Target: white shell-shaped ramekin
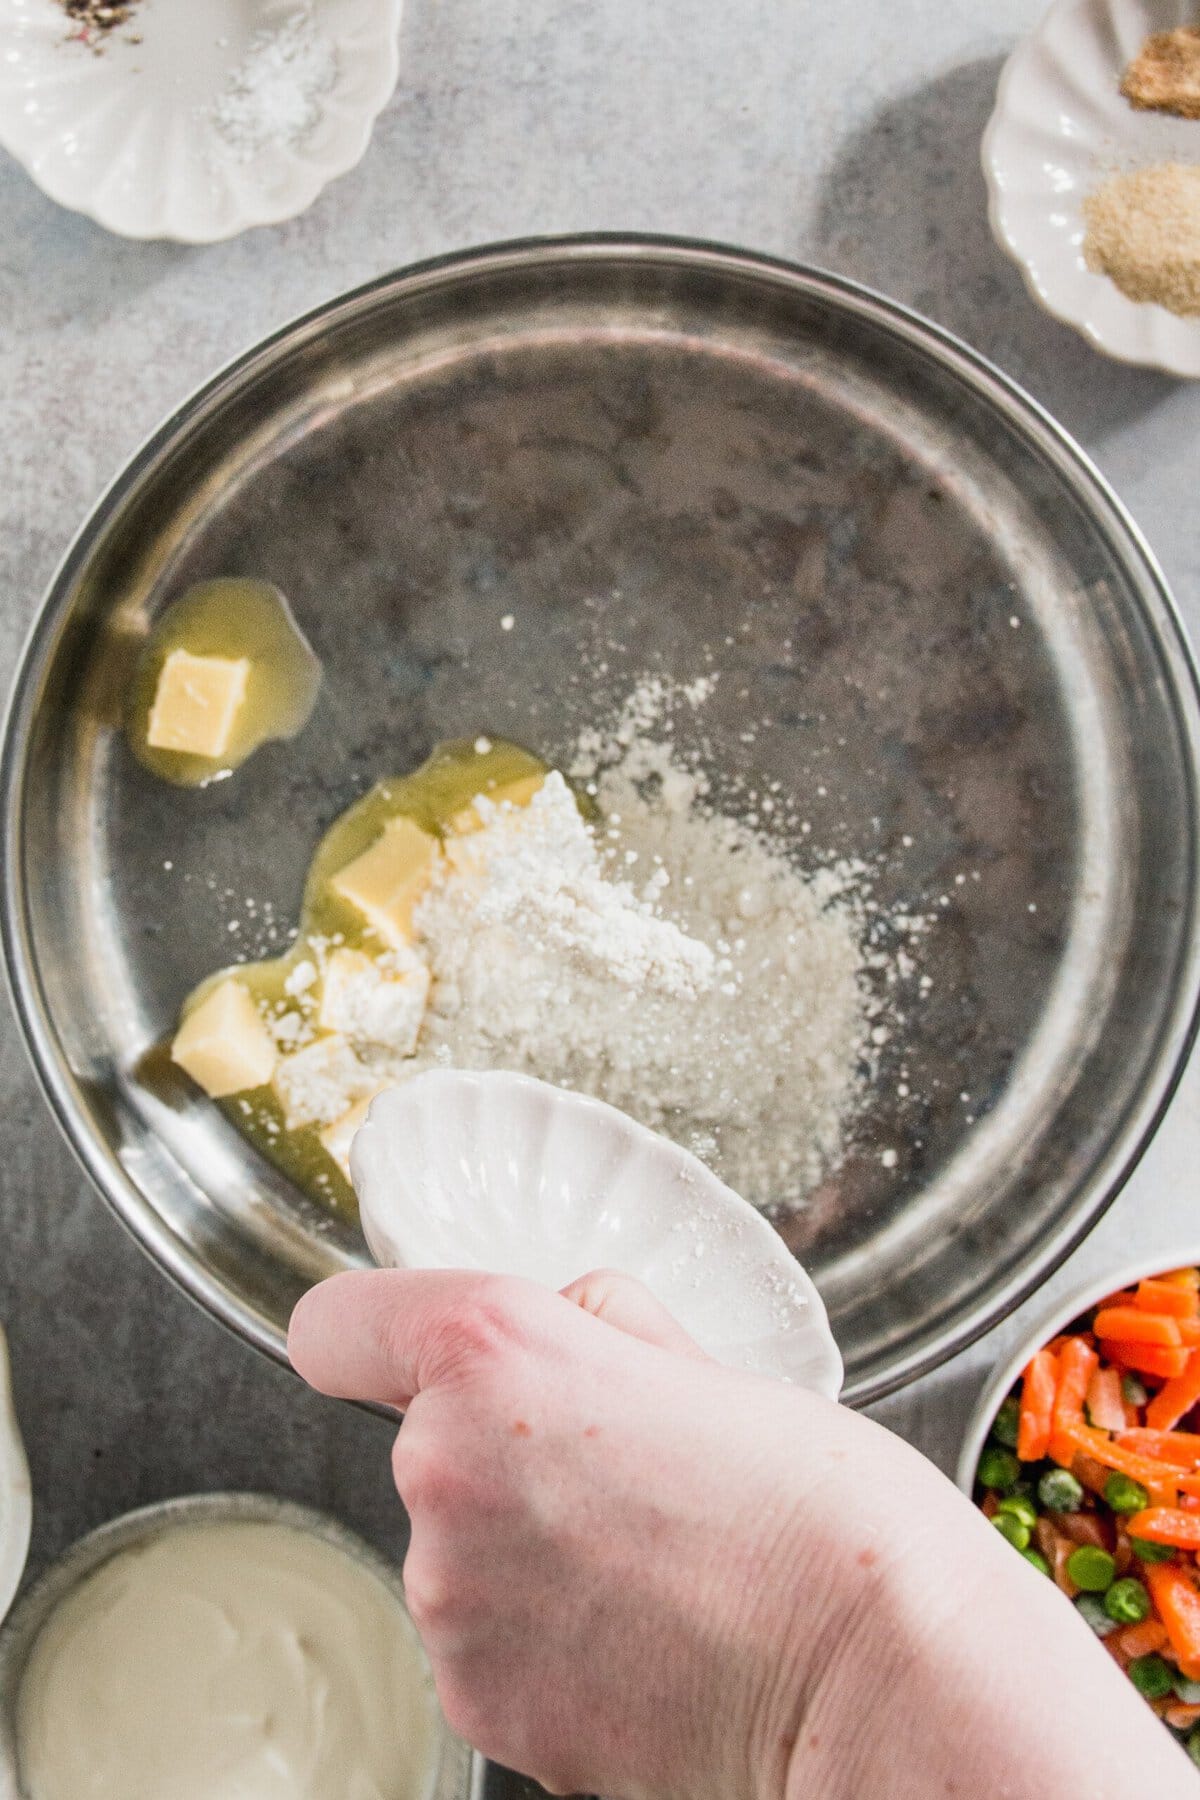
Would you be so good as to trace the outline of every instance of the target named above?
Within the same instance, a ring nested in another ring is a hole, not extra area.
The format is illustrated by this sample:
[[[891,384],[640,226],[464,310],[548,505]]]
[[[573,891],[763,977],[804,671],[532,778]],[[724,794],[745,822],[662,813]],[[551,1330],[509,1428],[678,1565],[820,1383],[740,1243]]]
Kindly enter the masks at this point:
[[[595,1268],[614,1269],[640,1279],[709,1353],[726,1364],[790,1381],[836,1399],[843,1368],[820,1296],[769,1223],[695,1157],[604,1103],[514,1073],[427,1072],[376,1098],[351,1150],[351,1166],[367,1241],[380,1264],[411,1268],[467,1268],[519,1275],[558,1289]]]
[[[1200,377],[1200,317],[1181,317],[1154,303],[1132,301],[1106,276],[1089,270],[1084,259],[1083,199],[1111,174],[1165,161],[1200,162],[1200,123],[1136,109],[1118,91],[1122,74],[1149,34],[1197,21],[1192,0],[1056,0],[1037,29],[1016,48],[1001,74],[995,107],[982,141],[982,161],[989,194],[989,220],[997,243],[1019,264],[1032,297],[1053,315],[1082,333],[1099,350],[1112,357],[1189,377]]]
[[[29,1470],[13,1406],[6,1339],[0,1328],[0,1621],[5,1615],[20,1583],[24,1571],[30,1538],[32,1510]]]
[[[398,73],[398,34],[402,0],[139,0],[127,25],[108,32],[97,49],[69,37],[71,22],[56,0],[0,0],[0,141],[51,198],[123,236],[199,243],[226,238],[252,226],[278,222],[304,211],[328,182],[356,165],[366,150],[375,118],[394,90]],[[311,131],[294,144],[272,137],[243,155],[215,125],[211,110],[261,34],[299,15],[306,15],[336,52],[336,74],[328,90],[313,100],[320,113]]]
[[[1111,1267],[1102,1278],[1093,1277],[1085,1287],[1080,1287],[1047,1308],[989,1380],[973,1410],[965,1434],[955,1474],[956,1483],[968,1496],[973,1493],[975,1470],[998,1409],[1035,1353],[1069,1324],[1108,1295],[1120,1292],[1138,1281],[1172,1269],[1200,1266],[1200,1243],[1192,1239],[1174,1253],[1158,1251],[1150,1255],[1143,1254]]]

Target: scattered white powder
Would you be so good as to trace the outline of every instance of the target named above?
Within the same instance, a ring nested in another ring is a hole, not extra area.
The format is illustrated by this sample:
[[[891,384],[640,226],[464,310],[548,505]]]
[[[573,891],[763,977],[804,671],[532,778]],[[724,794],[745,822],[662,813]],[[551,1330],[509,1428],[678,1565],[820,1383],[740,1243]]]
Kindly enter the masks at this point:
[[[860,865],[801,869],[790,846],[800,829],[779,783],[757,803],[776,833],[717,811],[701,769],[674,746],[670,715],[702,706],[717,678],[707,676],[687,686],[644,680],[607,728],[580,735],[568,771],[598,808],[597,821],[588,824],[562,776],[553,772],[526,807],[476,800],[482,828],[447,842],[445,859],[414,915],[415,951],[431,977],[414,1055],[411,1019],[393,1044],[374,1010],[369,1031],[347,1012],[335,1039],[311,1040],[320,1000],[308,980],[288,1005],[300,1054],[285,1057],[275,1081],[290,1120],[333,1121],[376,1086],[437,1066],[513,1069],[598,1096],[691,1148],[755,1205],[783,1209],[799,1204],[837,1161],[878,1050],[880,1001],[870,992],[883,952],[868,948],[872,908]],[[318,941],[309,946],[326,982],[338,951]]]
[[[206,119],[214,126],[235,158],[246,161],[269,144],[293,148],[302,143],[320,121],[323,98],[335,87],[339,62],[333,42],[315,23],[311,6],[305,4],[276,24],[253,34],[243,60],[231,73],[227,85],[206,110]]]

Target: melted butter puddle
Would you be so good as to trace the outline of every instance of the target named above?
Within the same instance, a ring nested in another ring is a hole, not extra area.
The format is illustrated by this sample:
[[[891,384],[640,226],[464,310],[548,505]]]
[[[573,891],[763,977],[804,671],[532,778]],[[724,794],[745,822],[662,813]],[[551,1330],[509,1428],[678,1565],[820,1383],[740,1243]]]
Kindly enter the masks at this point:
[[[505,740],[459,740],[440,743],[420,767],[407,776],[382,779],[333,822],[317,844],[306,880],[298,936],[284,956],[230,966],[205,979],[187,998],[180,1016],[184,1019],[218,983],[233,975],[271,1017],[298,1009],[287,989],[288,980],[302,963],[320,961],[313,940],[376,954],[385,947],[356,909],[331,889],[332,878],[376,841],[389,821],[402,815],[442,840],[452,832],[451,821],[478,796],[531,776],[545,776],[549,765],[531,753]],[[352,1187],[320,1141],[318,1125],[288,1128],[273,1088],[265,1086],[215,1101],[243,1136],[310,1196],[352,1218],[358,1215]]]
[[[222,578],[199,584],[180,597],[155,624],[138,663],[127,720],[129,741],[139,760],[156,775],[178,785],[199,786],[231,775],[254,751],[270,740],[294,738],[309,720],[321,684],[321,666],[280,590],[266,582],[241,578]],[[173,652],[249,663],[244,696],[238,706],[228,745],[217,758],[154,746],[148,741],[151,714],[164,664]]]

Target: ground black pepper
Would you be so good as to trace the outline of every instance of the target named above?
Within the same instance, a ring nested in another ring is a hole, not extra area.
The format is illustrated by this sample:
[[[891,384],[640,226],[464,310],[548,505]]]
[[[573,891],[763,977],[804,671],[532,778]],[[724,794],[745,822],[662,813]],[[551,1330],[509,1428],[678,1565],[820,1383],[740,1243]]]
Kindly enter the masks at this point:
[[[95,44],[112,29],[128,22],[139,0],[96,0],[60,0],[63,10],[78,29],[70,35],[90,44]]]

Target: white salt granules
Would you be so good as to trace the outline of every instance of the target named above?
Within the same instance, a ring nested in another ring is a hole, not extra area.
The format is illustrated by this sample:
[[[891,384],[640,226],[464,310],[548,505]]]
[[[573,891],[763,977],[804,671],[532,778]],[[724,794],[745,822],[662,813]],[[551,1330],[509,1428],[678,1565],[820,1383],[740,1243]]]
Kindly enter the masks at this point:
[[[330,38],[316,26],[311,6],[304,5],[277,24],[259,31],[251,38],[244,58],[231,74],[226,86],[205,112],[236,160],[246,160],[271,143],[290,148],[301,144],[320,121],[322,99],[335,85],[338,72],[337,52]]]

